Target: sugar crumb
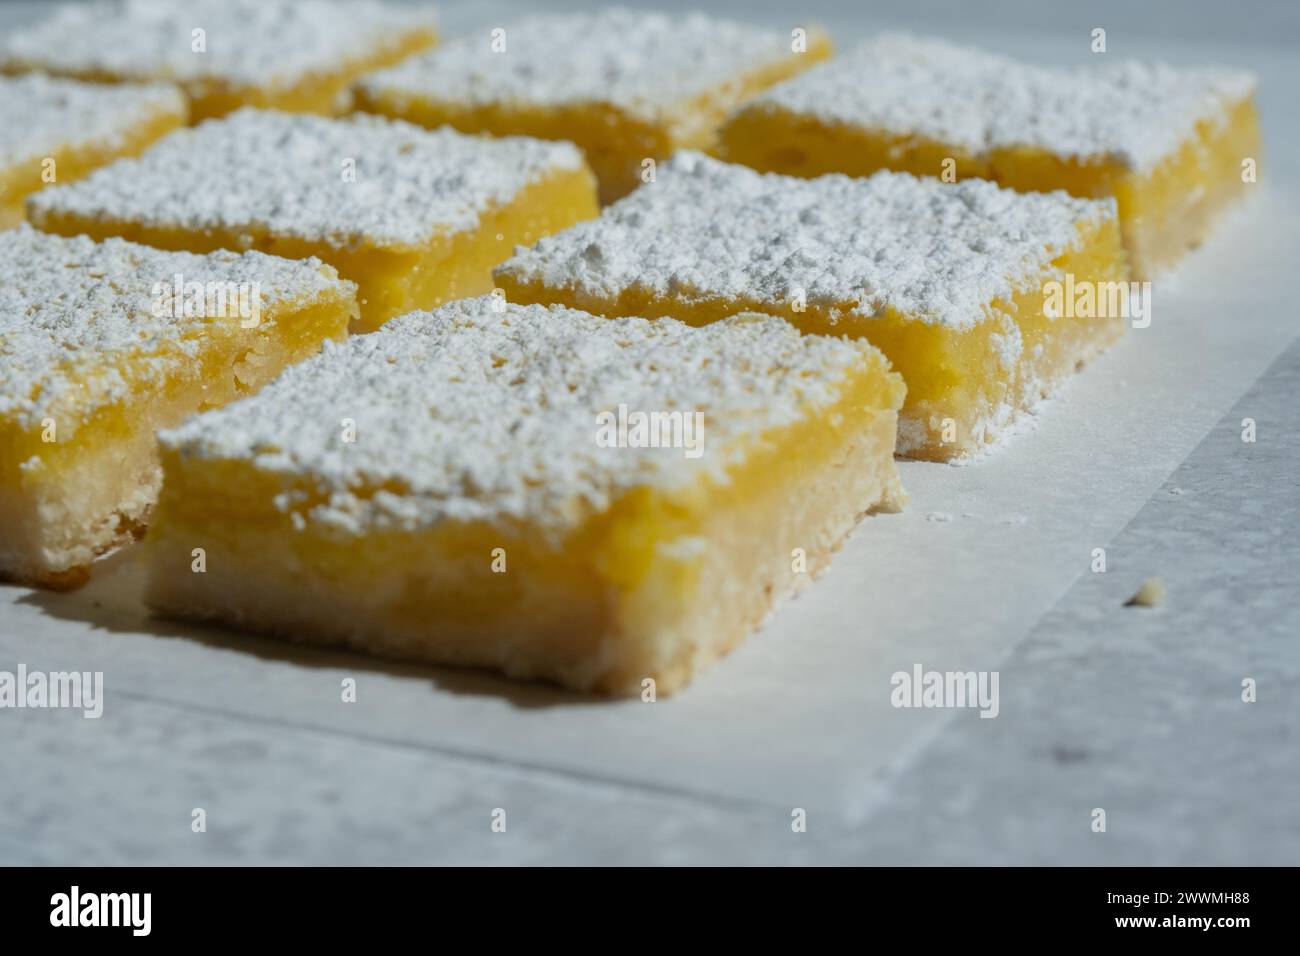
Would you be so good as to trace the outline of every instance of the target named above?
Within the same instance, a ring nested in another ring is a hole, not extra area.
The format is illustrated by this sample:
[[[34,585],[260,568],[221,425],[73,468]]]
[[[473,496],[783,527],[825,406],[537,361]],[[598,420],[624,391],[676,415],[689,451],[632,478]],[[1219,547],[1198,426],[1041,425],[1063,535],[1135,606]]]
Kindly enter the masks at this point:
[[[1136,593],[1125,602],[1125,606],[1150,607],[1155,607],[1163,604],[1166,596],[1166,590],[1162,578],[1154,576],[1144,580]]]

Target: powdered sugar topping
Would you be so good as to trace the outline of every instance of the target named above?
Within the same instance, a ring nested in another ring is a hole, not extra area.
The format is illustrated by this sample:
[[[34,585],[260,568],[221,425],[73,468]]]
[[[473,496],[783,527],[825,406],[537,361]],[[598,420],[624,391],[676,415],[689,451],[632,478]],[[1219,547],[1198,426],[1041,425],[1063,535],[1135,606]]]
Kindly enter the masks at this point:
[[[755,307],[788,305],[800,299],[852,319],[870,318],[889,308],[916,318],[964,329],[984,319],[988,302],[1034,285],[1051,259],[1078,242],[1080,224],[1115,217],[1115,202],[1075,199],[1063,193],[1020,194],[977,179],[954,183],[885,171],[861,180],[833,174],[810,180],[761,173],[684,151],[660,168],[657,179],[604,211],[603,215],[521,249],[497,271],[515,280],[568,289],[605,301],[631,289],[688,299],[721,299]]]
[[[239,323],[240,317],[177,316],[167,296],[179,274],[185,283],[229,283],[257,292],[263,315],[280,304],[303,302],[328,294],[349,294],[354,288],[317,259],[293,261],[256,253],[219,252],[202,256],[162,251],[115,239],[97,244],[85,237],[67,238],[46,234],[24,226],[0,233],[0,416],[14,418],[23,429],[32,427],[73,401],[80,415],[126,397],[142,380],[160,384],[166,375],[193,364],[202,347],[204,330],[212,323]],[[59,422],[62,435],[75,422]]]
[[[268,87],[291,84],[313,73],[327,73],[393,44],[404,31],[434,28],[429,11],[364,0],[98,0],[61,6],[50,18],[0,39],[0,66],[41,68],[64,74],[107,74],[117,78],[193,80],[215,78],[234,85]]]
[[[792,55],[789,31],[758,28],[696,13],[677,16],[649,12],[612,9],[590,14],[534,16],[505,26],[503,35],[485,29],[365,78],[360,84],[373,94],[414,95],[473,106],[497,103],[518,103],[549,106],[607,102],[638,116],[655,117],[704,93],[734,83],[739,76]]]
[[[887,33],[770,90],[753,102],[752,110],[779,109],[901,136],[920,136],[979,155],[1001,147],[1032,146],[1068,157],[1111,157],[1135,169],[1150,170],[1190,136],[1199,120],[1222,120],[1230,106],[1253,93],[1255,78],[1246,72],[1222,69],[1184,69],[1126,61],[1066,69],[1032,65],[938,40]]]
[[[69,146],[120,149],[135,126],[162,114],[184,117],[186,103],[178,88],[167,85],[105,85],[53,78],[39,73],[13,77],[0,76],[0,169],[48,157]]]
[[[560,169],[575,169],[583,162],[576,146],[521,138],[488,139],[444,129],[429,131],[403,122],[359,115],[344,120],[248,109],[169,135],[137,159],[119,161],[74,184],[41,191],[31,202],[33,222],[49,212],[127,221],[187,230],[230,230],[323,242],[341,248],[370,244],[409,248],[423,245],[436,235],[475,228],[482,213],[513,199],[522,188]]]
[[[281,508],[309,510],[311,519],[355,533],[373,526],[417,527],[443,520],[524,520],[562,530],[635,486],[671,486],[708,473],[725,481],[724,470],[762,431],[796,420],[836,398],[846,369],[876,354],[866,343],[800,335],[788,322],[768,316],[744,316],[695,330],[671,319],[604,319],[564,308],[514,305],[488,295],[392,320],[375,333],[328,345],[321,355],[291,368],[254,397],[203,415],[161,436],[164,443],[191,455],[250,461],[259,469],[283,475],[296,490],[281,496]],[[619,408],[704,415],[702,454],[692,459],[677,448],[602,447],[597,440],[597,414]],[[355,423],[355,441],[345,441],[339,424],[348,418]]]

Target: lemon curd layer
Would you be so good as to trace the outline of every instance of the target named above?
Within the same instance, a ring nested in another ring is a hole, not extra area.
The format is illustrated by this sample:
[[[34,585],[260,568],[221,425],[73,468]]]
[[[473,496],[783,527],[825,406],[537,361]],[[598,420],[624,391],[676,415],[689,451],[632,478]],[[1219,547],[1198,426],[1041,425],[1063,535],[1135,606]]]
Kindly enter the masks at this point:
[[[759,97],[733,115],[721,132],[717,155],[760,170],[809,177],[835,172],[859,176],[890,169],[949,179],[981,177],[1020,191],[1064,190],[1077,197],[1116,199],[1125,246],[1136,277],[1148,277],[1173,263],[1205,237],[1215,216],[1255,180],[1260,144],[1252,75],[1220,69],[1182,69],[1126,62],[1069,70],[1031,66],[943,42],[893,34],[882,36]]]
[[[137,155],[156,140],[187,122],[186,100],[175,87],[164,85],[128,85],[113,87],[36,75],[16,77],[0,76],[0,230],[23,221],[25,197],[54,183],[75,181],[95,169],[123,157]]]
[[[62,7],[49,17],[0,39],[0,72],[38,71],[100,83],[165,80],[178,83],[188,97],[194,121],[223,115],[245,106],[322,114],[346,110],[348,86],[361,74],[392,65],[433,45],[438,38],[433,18],[428,12],[367,0],[229,0],[100,0]]]
[[[372,331],[392,316],[492,290],[491,269],[514,249],[597,213],[594,182],[575,146],[517,137],[492,139],[364,116],[338,120],[243,109],[232,116],[172,135],[136,160],[111,165],[77,185],[43,191],[30,203],[30,220],[40,228],[65,235],[118,236],[162,248],[203,252],[218,248],[253,249],[288,258],[320,257],[358,285],[361,311],[352,331]]]
[[[709,147],[728,113],[763,90],[830,56],[830,40],[819,30],[765,30],[696,13],[682,17],[615,9],[593,14],[536,16],[460,38],[391,69],[362,78],[354,92],[356,108],[433,127],[448,125],[467,132],[531,136],[577,143],[599,179],[601,200],[610,203],[653,175],[652,164],[680,149]]]
[[[47,235],[23,226],[0,235],[0,419],[0,577],[57,588],[83,584],[94,557],[140,533],[146,523],[161,479],[154,432],[194,413],[252,393],[287,365],[317,352],[323,340],[342,337],[355,310],[355,288],[319,262],[292,262],[255,254],[176,255],[115,240],[102,244]]]
[[[162,436],[165,487],[149,540],[150,603],[164,613],[219,620],[297,640],[346,645],[390,657],[481,667],[613,694],[640,694],[651,680],[660,694],[680,689],[700,667],[738,644],[779,598],[797,589],[817,572],[863,512],[902,504],[892,453],[902,382],[869,344],[802,335],[774,316],[739,315],[697,330],[671,320],[607,320],[560,308],[505,305],[490,295],[407,316],[297,366],[251,401],[200,417]],[[702,418],[690,441],[637,444],[635,427],[612,431],[625,440],[601,441],[602,415],[621,409],[625,419],[652,412]],[[206,549],[207,571],[194,574],[189,556],[196,546]],[[337,427],[348,416],[356,425],[351,435]]]
[[[1043,294],[1068,276],[1078,284],[1118,282],[1127,278],[1113,201],[1088,201],[1057,194],[1021,194],[979,181],[951,184],[887,171],[862,180],[833,175],[812,181],[766,174],[694,154],[681,154],[650,184],[586,222],[521,251],[496,271],[497,282],[512,301],[557,303],[603,315],[667,315],[701,327],[741,308],[781,315],[805,333],[864,338],[882,350],[907,383],[907,399],[900,416],[899,453],[940,461],[966,457],[990,443],[1065,377],[1122,333],[1122,315],[1053,317]]]

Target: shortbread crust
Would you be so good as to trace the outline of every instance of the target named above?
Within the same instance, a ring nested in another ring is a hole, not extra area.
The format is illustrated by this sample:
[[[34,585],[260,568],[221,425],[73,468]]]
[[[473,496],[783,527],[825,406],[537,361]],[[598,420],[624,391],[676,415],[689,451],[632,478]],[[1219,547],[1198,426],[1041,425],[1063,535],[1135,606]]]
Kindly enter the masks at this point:
[[[1243,161],[1259,161],[1259,131],[1254,105],[1255,77],[1244,71],[1216,68],[1188,69],[1095,57],[1096,63],[1077,68],[1042,67],[933,39],[887,33],[764,93],[730,119],[717,154],[761,170],[808,177],[834,172],[865,176],[885,167],[921,175],[987,178],[1017,190],[1064,190],[1086,198],[1115,197],[1132,268],[1140,278],[1154,274],[1202,240],[1218,210],[1244,191]]]
[[[187,120],[187,102],[176,87],[164,84],[108,86],[32,74],[19,77],[0,76],[0,230],[15,225],[22,220],[25,197],[53,183],[75,181],[95,168],[126,156],[133,156]]]
[[[394,315],[491,290],[490,268],[509,256],[510,249],[597,213],[594,183],[575,146],[518,137],[492,139],[367,116],[332,119],[249,109],[170,135],[139,158],[116,163],[71,186],[46,190],[30,200],[28,216],[37,227],[67,235],[117,236],[163,248],[202,252],[219,248],[254,249],[290,258],[319,257],[359,286],[361,315],[353,331],[370,331]]]
[[[196,120],[225,114],[246,105],[300,112],[332,113],[346,107],[347,86],[363,72],[388,66],[431,46],[437,39],[434,17],[428,9],[364,0],[97,0],[60,6],[49,18],[0,38],[0,72],[38,71],[100,82],[169,80],[180,84],[190,98],[192,115]]]
[[[220,252],[205,256],[165,252],[116,240],[100,244],[44,234],[25,225],[0,234],[0,576],[53,587],[82,584],[96,555],[126,540],[144,525],[160,480],[154,430],[256,390],[286,364],[316,352],[324,339],[342,337],[355,307],[355,288],[318,261],[290,261],[253,253]],[[175,294],[178,281],[182,292],[178,309]]]
[[[861,513],[902,503],[892,452],[902,382],[868,343],[805,336],[777,317],[740,315],[698,330],[671,320],[607,320],[561,308],[515,305],[487,295],[396,319],[372,335],[353,338],[294,368],[253,398],[198,417],[161,436],[166,477],[156,520],[149,534],[150,604],[167,614],[214,619],[296,640],[346,645],[404,659],[479,666],[614,694],[641,693],[648,678],[665,694],[686,684],[695,670],[739,642],[773,604],[822,567]],[[600,414],[620,408],[704,416],[700,455],[679,447],[607,447],[598,440]],[[191,571],[193,548],[206,551],[206,571]]]
[[[724,116],[755,94],[830,55],[828,36],[816,27],[760,28],[696,13],[674,16],[652,12],[611,9],[593,13],[534,16],[453,40],[438,49],[362,79],[355,88],[358,108],[416,122],[432,129],[445,123],[468,132],[529,135],[578,143],[600,180],[602,201],[609,202],[631,190],[652,173],[646,161],[663,159],[679,149],[709,147]]]
[[[1054,194],[1020,194],[977,179],[954,184],[887,171],[862,180],[836,175],[810,180],[768,174],[685,152],[661,168],[659,179],[605,210],[601,216],[523,249],[493,273],[511,301],[558,303],[604,315],[668,315],[699,326],[739,310],[759,310],[783,316],[805,332],[865,337],[880,348],[909,385],[900,420],[900,453],[947,461],[976,452],[1069,373],[1121,333],[1123,317],[1090,320],[1049,317],[1042,306],[1044,285],[1072,273],[1076,282],[1125,279],[1113,200],[1092,201]]]

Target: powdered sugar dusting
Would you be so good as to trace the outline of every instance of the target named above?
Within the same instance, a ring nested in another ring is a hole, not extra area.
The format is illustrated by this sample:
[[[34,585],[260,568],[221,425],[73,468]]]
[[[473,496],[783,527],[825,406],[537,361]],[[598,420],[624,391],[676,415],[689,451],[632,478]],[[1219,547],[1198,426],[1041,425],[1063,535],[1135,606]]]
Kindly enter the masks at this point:
[[[522,188],[560,169],[576,169],[583,161],[575,146],[516,137],[496,139],[465,135],[448,129],[430,131],[402,122],[361,115],[342,120],[247,109],[171,134],[137,159],[119,161],[76,183],[43,191],[31,200],[30,213],[36,223],[48,212],[135,222],[186,230],[236,230],[325,242],[340,248],[369,244],[418,248],[436,235],[476,228],[481,214],[512,199]],[[346,175],[349,162],[355,167],[355,178]]]
[[[46,157],[67,146],[119,149],[124,145],[124,138],[139,124],[160,115],[169,114],[184,118],[186,105],[178,88],[162,84],[144,85],[104,85],[52,78],[39,73],[13,77],[0,76],[0,169]]]
[[[291,84],[313,73],[327,73],[391,45],[405,31],[433,28],[435,22],[428,10],[360,0],[101,0],[95,2],[63,5],[48,19],[0,39],[0,68],[40,68],[64,74],[106,74],[121,79],[221,80],[233,85],[268,87]],[[204,30],[205,50],[195,50],[195,30]]]
[[[604,319],[560,307],[524,306],[485,296],[394,319],[374,333],[327,346],[321,355],[291,368],[256,396],[203,415],[160,437],[190,455],[247,460],[261,470],[309,479],[312,498],[286,493],[278,503],[284,510],[310,508],[310,518],[356,533],[369,526],[426,526],[440,520],[527,520],[560,530],[637,486],[670,486],[707,474],[716,476],[766,429],[792,422],[835,399],[845,370],[876,354],[866,343],[802,335],[782,319],[749,314],[696,330],[674,320]],[[597,415],[623,404],[634,410],[704,414],[702,455],[690,459],[678,448],[603,447],[597,443]],[[339,425],[346,417],[356,422],[355,443],[343,441]]]
[[[765,93],[753,102],[752,110],[778,109],[901,136],[920,136],[979,155],[1001,147],[1031,146],[1069,157],[1110,157],[1142,171],[1154,167],[1192,134],[1197,121],[1222,119],[1231,105],[1251,95],[1256,81],[1249,73],[1223,69],[1183,69],[1125,61],[1068,69],[1030,65],[982,51],[959,47],[939,40],[886,33]]]
[[[372,94],[413,95],[462,104],[521,103],[554,106],[597,102],[612,104],[636,116],[655,117],[663,111],[735,81],[741,75],[791,56],[789,33],[785,30],[763,29],[695,13],[679,16],[612,8],[593,14],[535,16],[505,26],[505,50],[493,52],[489,30],[453,40],[444,46],[364,79],[360,84]]]
[[[159,296],[158,283],[171,289],[178,274],[188,283],[234,283],[259,292],[263,314],[281,304],[310,301],[325,294],[350,293],[354,288],[317,259],[293,261],[256,253],[219,252],[202,256],[162,251],[116,239],[97,244],[85,237],[67,238],[41,233],[25,225],[0,233],[0,418],[13,418],[21,428],[37,427],[43,418],[74,402],[80,416],[125,397],[140,379],[161,383],[165,376],[192,364],[202,348],[202,332],[212,323],[239,322],[240,317],[176,317],[172,310],[155,306],[171,301]],[[59,422],[63,434],[75,420]]]
[[[920,319],[965,329],[985,318],[987,304],[1035,284],[1049,261],[1077,242],[1080,224],[1116,216],[1113,200],[1079,200],[1062,193],[1020,194],[977,179],[954,183],[886,171],[861,180],[837,175],[808,180],[758,172],[685,151],[660,168],[658,179],[605,210],[599,219],[582,223],[517,252],[497,272],[521,282],[538,282],[610,299],[629,289],[693,299],[724,299],[784,306],[803,294],[805,301],[852,320],[870,318],[889,308]]]

